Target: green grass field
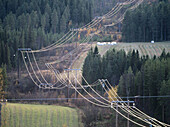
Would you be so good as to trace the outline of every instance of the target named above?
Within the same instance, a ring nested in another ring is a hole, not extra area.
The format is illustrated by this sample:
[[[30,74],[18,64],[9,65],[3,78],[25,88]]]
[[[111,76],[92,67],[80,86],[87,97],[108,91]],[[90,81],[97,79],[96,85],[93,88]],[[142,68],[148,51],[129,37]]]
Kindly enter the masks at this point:
[[[138,50],[139,52],[139,54],[140,56],[147,55],[151,58],[155,55],[158,56],[160,56],[164,48],[166,52],[170,52],[170,42],[158,42],[153,44],[149,43],[117,43],[117,45],[114,45],[110,46],[111,45],[98,46],[99,50],[99,52],[102,56],[103,55],[105,54],[107,50],[114,48],[117,50],[119,50],[124,49],[127,54],[128,51],[132,51],[134,48],[134,50]]]
[[[76,109],[72,108],[64,107],[60,106],[48,105],[39,105],[25,104],[21,104],[7,103],[7,104],[2,106],[1,115],[1,127],[79,127],[83,126],[82,123],[80,123],[78,112]]]

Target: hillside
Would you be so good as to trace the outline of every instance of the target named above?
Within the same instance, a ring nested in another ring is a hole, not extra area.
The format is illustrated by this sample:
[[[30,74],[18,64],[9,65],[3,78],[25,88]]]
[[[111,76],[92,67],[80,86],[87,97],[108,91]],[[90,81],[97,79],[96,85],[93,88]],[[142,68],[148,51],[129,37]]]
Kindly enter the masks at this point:
[[[150,97],[142,100],[135,99],[136,107],[154,117],[164,122],[170,121],[169,104],[164,98],[158,98],[157,96],[169,96],[170,80],[169,76],[170,69],[169,65],[170,61],[170,7],[167,0],[95,0],[22,0],[16,0],[12,1],[6,0],[0,0],[0,81],[0,92],[6,91],[5,96],[1,94],[0,98],[7,98],[9,100],[17,99],[40,98],[56,98],[56,101],[40,100],[35,103],[39,105],[6,103],[6,105],[2,105],[1,112],[1,123],[2,127],[44,127],[51,127],[55,126],[62,127],[79,127],[84,126],[80,121],[89,127],[96,126],[98,121],[102,121],[104,117],[101,113],[106,110],[97,111],[95,106],[90,109],[90,105],[86,105],[86,100],[82,101],[72,100],[74,96],[79,98],[81,92],[83,94],[89,93],[91,89],[84,86],[88,91],[76,88],[72,89],[75,83],[75,88],[79,83],[83,85],[90,84],[95,86],[95,90],[100,93],[103,97],[107,97],[107,90],[117,85],[116,91],[121,97],[138,96],[148,96]],[[78,109],[63,107],[54,105],[62,105],[66,102],[70,105],[74,105],[84,112],[81,121]],[[112,111],[109,111],[110,115],[105,119],[114,119]],[[105,42],[107,45],[97,45],[97,42]],[[117,42],[114,46],[108,44],[113,41]],[[104,88],[108,83],[111,87]],[[106,121],[105,127],[111,121]],[[150,43],[153,39],[156,43]],[[76,95],[77,89],[80,93]],[[99,118],[94,116],[99,114]],[[108,105],[99,101],[101,104]],[[77,82],[75,76],[79,79]],[[41,104],[50,104],[48,105],[40,105]],[[20,99],[19,103],[23,103]],[[152,96],[157,98],[150,98]],[[108,14],[102,15],[108,12]]]
[[[49,45],[55,42],[71,29],[74,28],[78,28],[83,26],[91,21],[95,16],[99,16],[104,14],[111,10],[115,5],[118,1],[118,0],[76,0],[72,1],[68,0],[51,0],[53,1],[35,0],[15,1],[0,0],[0,9],[1,7],[0,16],[0,66],[2,63],[7,65],[9,70],[17,67],[18,48],[25,48],[40,49]],[[67,43],[71,43],[78,40],[74,38],[78,37],[75,34],[75,37]],[[126,0],[119,0],[121,2]],[[91,30],[85,32],[90,32]],[[84,32],[82,36],[84,37]],[[110,18],[109,21],[110,23]]]
[[[123,21],[122,34],[122,41],[125,42],[145,42],[153,40],[157,42],[168,41],[170,40],[170,5],[168,0],[159,0],[159,2],[157,2],[150,4],[140,4],[142,5],[137,8],[136,7],[135,11],[128,11],[125,16]]]
[[[119,50],[124,49],[127,54],[128,52],[134,50],[132,49],[137,50],[139,51],[139,55],[141,56],[146,55],[144,56],[148,55],[151,59],[155,54],[157,57],[160,56],[164,48],[166,52],[169,52],[170,50],[170,43],[168,42],[160,42],[162,43],[158,42],[153,44],[151,43],[147,43],[141,42],[139,43],[117,43],[117,45],[115,45],[109,46],[111,45],[98,46],[99,50],[99,53],[102,55],[104,55],[106,52],[107,51],[110,49],[115,48],[117,50]]]
[[[2,106],[2,110],[1,123],[2,127],[81,127],[82,125],[82,123],[80,123],[78,112],[76,109],[65,107],[59,106],[37,105],[25,104],[21,104],[7,103],[7,104]]]
[[[82,74],[85,80],[82,81],[82,84],[88,83],[91,84],[98,80],[104,82],[106,78],[109,81],[103,85],[104,89],[108,89],[107,83],[118,87],[118,95],[123,98],[126,97],[130,97],[130,99],[135,101],[135,105],[141,110],[151,116],[167,123],[170,121],[169,112],[168,113],[170,102],[166,101],[170,98],[165,97],[170,95],[170,79],[169,75],[170,69],[170,55],[169,51],[170,44],[168,43],[126,43],[118,43],[117,45],[111,46],[110,45],[100,46],[100,49],[97,48],[97,46],[90,51],[85,59],[84,64],[82,70],[83,70]],[[99,53],[105,54],[102,57]],[[102,93],[102,88],[101,90],[99,86],[98,88]],[[164,96],[161,99],[160,96]],[[140,97],[139,99],[136,97]],[[147,56],[142,56],[145,55]],[[106,84],[106,88],[105,87]]]
[[[92,18],[91,14],[92,14],[91,6],[92,6],[91,2],[87,0],[77,0],[73,1],[67,0],[54,0],[50,1],[44,0],[23,0],[25,1],[17,0],[10,1],[6,0],[0,0],[0,64],[6,64],[10,68],[16,68],[17,64],[18,48],[24,48],[28,47],[34,49],[39,49],[50,44],[56,42],[60,38],[67,32],[68,32],[70,28],[74,28],[90,22]]]
[[[155,54],[157,57],[160,56],[164,48],[166,52],[170,51],[170,42],[158,42],[153,44],[149,43],[142,42],[138,43],[119,43],[116,45],[106,45],[100,46],[96,44],[96,42],[94,42],[92,46],[93,46],[93,48],[97,45],[99,50],[99,52],[101,55],[102,56],[110,49],[116,48],[114,49],[119,50],[124,49],[126,52],[127,54],[130,50],[131,52],[134,48],[134,50],[138,50],[140,56],[147,55],[152,58]],[[78,58],[75,59],[77,60],[74,60],[73,65],[72,67],[75,68],[82,68],[83,62],[85,58],[87,55],[88,51],[84,52],[81,52],[84,54],[80,54]],[[85,45],[89,45],[89,46],[91,45],[87,44]]]

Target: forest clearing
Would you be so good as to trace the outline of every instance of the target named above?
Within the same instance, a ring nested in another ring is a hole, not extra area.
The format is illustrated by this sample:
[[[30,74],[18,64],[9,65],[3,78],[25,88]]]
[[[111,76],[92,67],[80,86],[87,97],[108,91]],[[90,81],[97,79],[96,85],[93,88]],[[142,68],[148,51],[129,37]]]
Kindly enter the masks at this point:
[[[159,56],[160,56],[164,48],[165,50],[165,52],[169,52],[170,50],[170,42],[155,42],[153,45],[152,43],[140,42],[134,43],[136,42],[130,43],[124,43],[120,42],[122,43],[118,43],[115,45],[108,45],[98,46],[99,50],[99,52],[102,56],[103,55],[105,54],[107,50],[114,48],[117,50],[121,50],[124,49],[127,54],[130,51],[134,50],[138,50],[139,52],[140,57],[148,55],[151,59],[152,57],[153,59],[154,55],[158,57]]]

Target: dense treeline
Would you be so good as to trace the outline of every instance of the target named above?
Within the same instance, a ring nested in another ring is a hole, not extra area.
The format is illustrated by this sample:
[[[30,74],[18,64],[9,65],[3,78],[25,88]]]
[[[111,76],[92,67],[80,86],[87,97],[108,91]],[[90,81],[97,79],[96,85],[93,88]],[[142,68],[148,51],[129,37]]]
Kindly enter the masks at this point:
[[[139,52],[134,50],[126,54],[124,50],[116,51],[114,49],[107,52],[102,58],[98,53],[97,46],[94,50],[94,52],[92,48],[85,60],[83,67],[83,75],[89,83],[92,83],[98,79],[105,78],[109,80],[113,86],[118,85],[118,92],[120,96],[154,96],[169,95],[170,91],[170,53],[166,54],[164,50],[159,58],[155,57],[151,59],[147,56],[139,57]],[[169,122],[170,120],[169,106],[170,102],[165,98],[147,98],[143,99],[141,98],[137,98],[136,101],[137,106],[143,110],[151,115],[160,119],[163,121]]]
[[[141,68],[135,72],[133,70],[130,65],[130,67],[121,76],[119,82],[119,95],[122,96],[165,96],[170,94],[170,55],[163,52],[160,58],[149,59],[143,63],[142,64]],[[169,107],[170,103],[167,98],[147,98],[141,99],[143,98],[137,98],[136,101],[137,106],[139,107],[152,116],[155,116],[163,121],[169,122],[170,120],[170,113],[168,112],[170,109]]]
[[[72,27],[76,27],[80,25],[80,24],[84,24],[90,21],[92,17],[92,11],[91,7],[92,7],[91,1],[85,0],[50,0],[52,1],[44,0],[0,0],[0,65],[3,63],[10,67],[15,67],[16,63],[17,49],[20,47],[29,47],[35,49],[40,48],[54,42],[64,34],[67,31]]]
[[[133,49],[133,52],[129,52],[126,56],[125,50],[115,51],[115,49],[109,51],[101,58],[100,53],[99,55],[97,45],[94,50],[94,52],[92,48],[89,52],[88,55],[85,60],[83,67],[83,74],[89,83],[92,83],[98,79],[102,78],[106,78],[113,84],[118,84],[119,82],[120,77],[124,72],[126,70],[131,66],[134,72],[135,72],[141,68],[142,62],[146,61],[148,58],[149,60],[148,56],[141,58],[141,60],[139,60],[139,54],[138,50],[136,53]],[[90,76],[93,75],[92,77]]]
[[[122,35],[122,40],[126,42],[144,42],[153,40],[156,41],[166,41],[170,40],[170,5],[168,0],[163,1],[157,2],[150,4],[143,4],[137,8],[133,11],[128,11],[125,16],[125,18],[123,22]]]

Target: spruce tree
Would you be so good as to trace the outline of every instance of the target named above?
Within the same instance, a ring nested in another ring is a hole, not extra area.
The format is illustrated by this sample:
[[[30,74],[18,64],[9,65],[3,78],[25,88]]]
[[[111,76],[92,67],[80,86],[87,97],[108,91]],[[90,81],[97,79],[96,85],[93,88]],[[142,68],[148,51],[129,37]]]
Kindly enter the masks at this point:
[[[2,59],[2,63],[5,63],[6,59],[5,46],[3,40],[1,43],[1,53]]]
[[[60,32],[64,33],[66,30],[66,19],[64,15],[62,15],[60,22]]]
[[[2,72],[2,68],[0,68],[0,99],[4,99],[4,82]]]
[[[96,47],[95,45],[94,52],[93,54],[96,55],[99,53],[97,45]]]
[[[88,53],[87,57],[85,59],[83,66],[83,73],[82,74],[88,82],[91,82],[91,65],[92,67],[91,63],[93,55],[93,50],[91,47],[91,49]],[[86,84],[86,83],[82,78],[82,84]]]
[[[46,22],[45,27],[45,32],[49,32],[50,26],[50,18],[49,13],[46,12],[45,15],[45,21],[46,19],[45,24]]]
[[[126,91],[126,87],[124,77],[126,75],[122,75],[120,78],[118,88],[118,95],[121,96],[127,96]]]
[[[56,11],[56,9],[54,9],[51,16],[51,29],[52,33],[60,32],[58,30],[58,15]]]
[[[126,88],[126,92],[127,96],[133,95],[134,93],[134,75],[131,67],[130,66],[126,74],[126,83],[125,84]]]
[[[6,90],[7,88],[7,77],[6,64],[2,64],[2,72],[1,73],[3,77],[2,76],[3,84],[3,89]]]
[[[143,84],[141,83],[143,82],[142,79],[143,81],[142,77],[142,73],[139,71],[138,71],[135,76],[134,83],[135,84],[135,88],[133,88],[135,92],[134,95],[140,95],[140,97],[143,93],[142,88]]]
[[[41,26],[43,30],[45,30],[46,22],[46,17],[47,16],[43,15],[41,17]]]
[[[11,64],[10,55],[10,50],[8,44],[7,47],[7,52],[6,50],[7,54],[6,62],[9,68],[11,68]]]

